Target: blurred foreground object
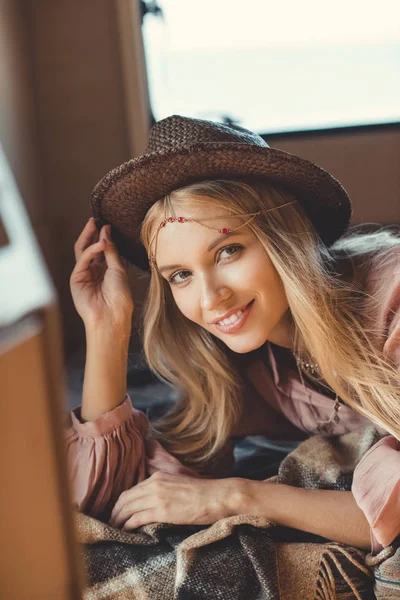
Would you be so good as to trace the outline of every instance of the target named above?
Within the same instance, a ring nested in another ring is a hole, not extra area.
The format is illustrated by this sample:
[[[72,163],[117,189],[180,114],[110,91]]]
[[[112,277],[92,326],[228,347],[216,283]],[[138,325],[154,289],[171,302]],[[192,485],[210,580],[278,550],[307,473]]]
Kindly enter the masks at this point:
[[[82,598],[82,589],[86,585],[84,572],[75,538],[63,439],[65,393],[60,321],[56,295],[11,171],[0,144],[0,394],[3,426],[0,441],[0,475],[2,486],[0,498],[0,597],[9,600],[37,598],[41,600],[77,600]]]

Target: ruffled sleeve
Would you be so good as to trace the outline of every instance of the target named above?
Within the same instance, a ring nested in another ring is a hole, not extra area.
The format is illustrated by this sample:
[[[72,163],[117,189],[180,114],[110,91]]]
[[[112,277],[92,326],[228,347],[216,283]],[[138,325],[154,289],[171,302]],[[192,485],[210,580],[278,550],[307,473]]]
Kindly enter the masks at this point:
[[[162,447],[160,443],[147,437],[149,425],[146,414],[134,408],[128,394],[120,405],[93,421],[83,422],[81,418],[81,406],[70,412],[70,422],[65,431],[68,469],[73,503],[82,512],[104,521],[110,517],[112,509],[121,493],[139,483],[158,470],[174,473],[182,473],[196,476],[196,472],[185,466]]]
[[[374,553],[389,545],[400,533],[400,441],[392,436],[386,436],[376,444],[363,456],[354,473],[352,491],[358,505],[364,513],[371,527],[371,546]],[[389,277],[382,277],[381,288],[383,299],[381,310],[382,329],[384,336],[383,354],[399,365],[400,376],[400,276],[399,253],[397,249],[393,252],[394,266]]]
[[[355,470],[352,490],[358,505],[364,513],[371,527],[371,546],[374,553],[389,545],[400,533],[400,442],[392,436],[387,436],[374,445],[364,456]]]

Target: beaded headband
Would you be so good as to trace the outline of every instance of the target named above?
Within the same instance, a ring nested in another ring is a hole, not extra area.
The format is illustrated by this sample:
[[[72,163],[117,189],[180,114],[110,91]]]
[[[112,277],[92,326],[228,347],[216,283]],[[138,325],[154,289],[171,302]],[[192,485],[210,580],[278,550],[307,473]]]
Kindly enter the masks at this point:
[[[208,217],[199,219],[197,218],[175,217],[171,216],[161,221],[158,226],[151,239],[149,246],[150,250],[155,237],[156,239],[156,244],[154,249],[154,253],[151,254],[151,249],[149,255],[149,261],[151,268],[156,267],[156,262],[155,258],[156,254],[158,234],[161,228],[162,228],[168,223],[176,222],[180,223],[191,222],[195,222],[202,226],[222,234],[227,234],[245,226],[261,213],[278,209],[295,202],[298,200],[294,200],[270,209],[262,209],[254,213],[243,213],[236,215],[221,215],[213,217]],[[221,219],[232,218],[240,218],[243,217],[249,217],[249,219],[237,227],[231,229],[225,227],[221,229],[211,227],[201,222],[201,221]]]

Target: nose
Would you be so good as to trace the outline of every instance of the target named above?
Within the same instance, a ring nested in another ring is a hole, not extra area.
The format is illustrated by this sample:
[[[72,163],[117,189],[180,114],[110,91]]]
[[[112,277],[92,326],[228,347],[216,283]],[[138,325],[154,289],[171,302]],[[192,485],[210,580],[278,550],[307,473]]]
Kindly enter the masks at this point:
[[[203,278],[201,286],[201,306],[202,310],[207,311],[211,311],[215,309],[221,302],[229,298],[232,292],[229,287],[211,278]]]

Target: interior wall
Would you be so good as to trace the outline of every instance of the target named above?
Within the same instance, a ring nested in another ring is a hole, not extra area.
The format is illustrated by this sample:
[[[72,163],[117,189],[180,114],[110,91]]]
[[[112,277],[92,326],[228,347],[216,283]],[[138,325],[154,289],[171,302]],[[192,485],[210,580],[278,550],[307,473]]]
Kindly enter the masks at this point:
[[[132,157],[129,130],[136,107],[127,105],[123,77],[129,77],[129,64],[125,56],[122,66],[116,3],[105,0],[88,1],[72,0],[65,2],[49,0],[0,0],[0,137],[15,174],[59,297],[67,358],[83,344],[84,327],[74,308],[69,289],[69,278],[75,263],[73,245],[90,215],[89,198],[94,185],[107,171]],[[335,133],[330,132],[314,134],[266,136],[270,145],[311,160],[325,168],[341,181],[352,197],[354,206],[353,223],[372,221],[385,224],[399,221],[400,175],[400,133],[398,127]],[[148,280],[133,267],[129,275],[136,306],[133,331],[134,343]]]
[[[26,208],[33,223],[38,224],[43,217],[43,208],[38,147],[38,133],[36,123],[35,101],[33,89],[33,76],[30,62],[28,38],[23,9],[22,0],[0,0],[0,140],[12,169],[18,182],[19,188],[24,198]]]
[[[341,182],[351,198],[353,206],[352,224],[372,222],[383,224],[400,223],[400,126],[386,126],[375,130],[371,128],[325,132],[305,133],[300,135],[266,136],[267,141],[270,145],[312,161],[328,171]]]
[[[128,132],[117,21],[117,4],[108,0],[55,2],[47,0],[0,0],[0,138],[10,161],[48,267],[58,293],[65,339],[65,352],[67,357],[83,342],[84,327],[74,308],[69,288],[69,278],[75,264],[73,245],[91,214],[89,203],[90,194],[97,181],[108,171],[131,157],[131,143]],[[135,286],[134,295],[143,296],[141,281]]]
[[[113,3],[108,0],[55,2],[36,0],[29,3],[28,15],[34,71],[36,78],[36,96],[42,160],[43,184],[47,217],[51,223],[52,245],[58,259],[52,273],[59,295],[63,318],[67,355],[82,340],[83,326],[74,308],[69,288],[69,278],[75,264],[73,245],[91,214],[89,200],[91,190],[104,173],[125,160],[128,154],[128,144],[124,116],[116,18]]]

